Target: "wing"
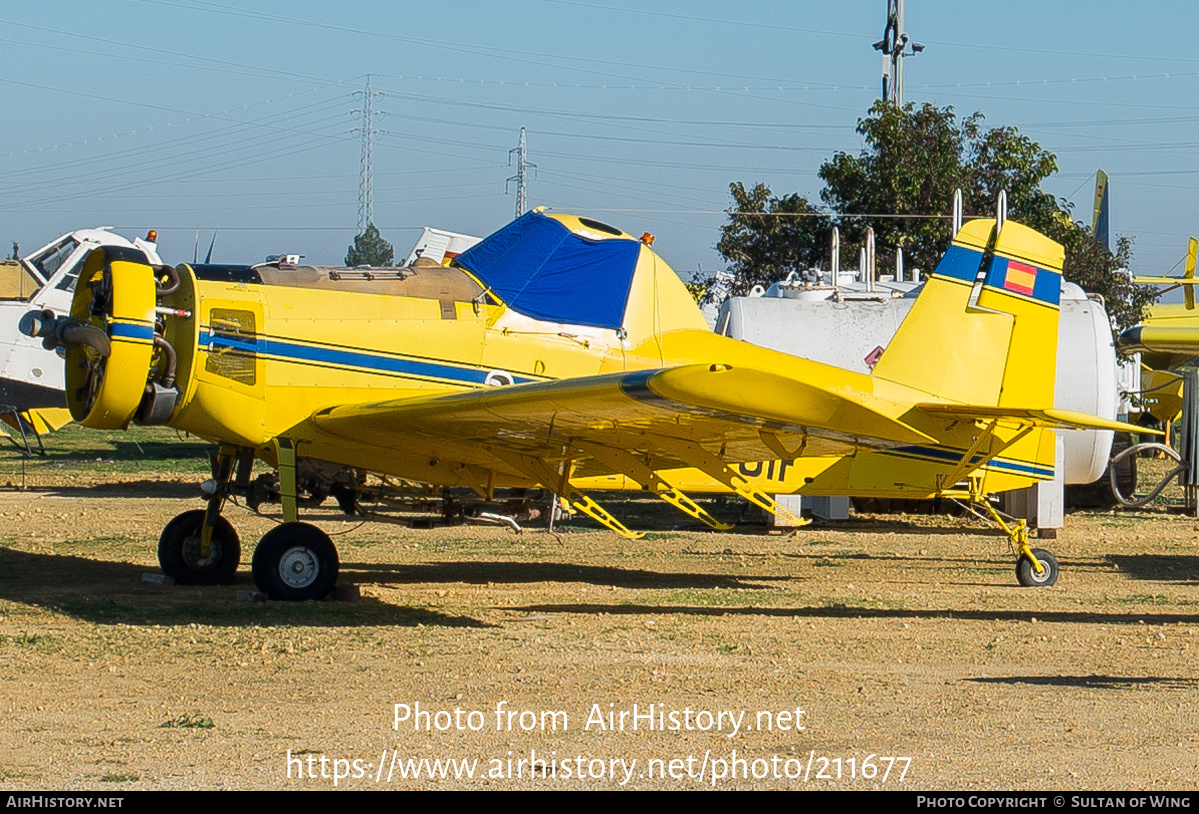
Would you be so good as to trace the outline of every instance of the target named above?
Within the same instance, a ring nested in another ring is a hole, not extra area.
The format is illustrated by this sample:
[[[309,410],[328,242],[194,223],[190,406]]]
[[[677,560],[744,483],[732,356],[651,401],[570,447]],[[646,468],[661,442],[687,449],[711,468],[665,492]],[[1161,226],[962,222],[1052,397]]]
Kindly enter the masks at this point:
[[[585,450],[596,446],[649,456],[655,469],[685,466],[711,470],[710,455],[731,463],[815,455],[845,455],[862,448],[884,448],[932,442],[928,435],[893,417],[901,412],[896,405],[867,393],[840,385],[833,387],[756,369],[718,365],[690,365],[673,368],[596,376],[331,408],[311,418],[319,432],[402,451],[416,442],[436,442],[440,457],[511,474],[528,473],[512,463],[515,456],[555,463],[570,459],[592,475],[612,470],[610,464]]]

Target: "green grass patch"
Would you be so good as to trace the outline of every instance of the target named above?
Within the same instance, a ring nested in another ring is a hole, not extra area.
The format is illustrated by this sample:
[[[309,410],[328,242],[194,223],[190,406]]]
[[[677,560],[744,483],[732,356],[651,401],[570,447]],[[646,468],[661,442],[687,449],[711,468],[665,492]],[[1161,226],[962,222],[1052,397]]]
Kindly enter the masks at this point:
[[[32,634],[27,632],[19,635],[4,636],[0,636],[0,641],[22,648],[39,649],[44,649],[50,645],[52,641],[52,637],[41,634]]]
[[[1155,595],[1137,594],[1116,599],[1119,603],[1131,605],[1172,606],[1191,606],[1199,604],[1199,600],[1187,599],[1161,595]]]
[[[681,605],[700,606],[736,607],[752,605],[761,600],[763,592],[755,590],[682,589],[664,592],[653,604],[657,606]],[[633,604],[651,604],[643,598]]]
[[[158,728],[206,729],[214,729],[215,725],[211,717],[202,715],[198,714],[185,714],[173,719],[166,721]]]

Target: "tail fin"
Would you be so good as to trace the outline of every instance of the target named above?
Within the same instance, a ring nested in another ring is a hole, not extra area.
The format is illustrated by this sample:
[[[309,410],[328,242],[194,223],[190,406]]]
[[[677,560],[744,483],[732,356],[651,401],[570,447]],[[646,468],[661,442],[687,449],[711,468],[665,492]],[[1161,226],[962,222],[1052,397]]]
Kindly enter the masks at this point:
[[[1109,178],[1105,171],[1098,169],[1096,176],[1095,194],[1093,212],[1092,233],[1096,241],[1100,243],[1104,248],[1110,248],[1109,225],[1110,220],[1109,185]]]
[[[1053,405],[1061,275],[1065,252],[1060,245],[1028,227],[1008,220],[998,229],[994,220],[978,220],[967,223],[959,232],[874,369],[873,376],[927,392],[932,400],[1004,407],[1048,407]]]

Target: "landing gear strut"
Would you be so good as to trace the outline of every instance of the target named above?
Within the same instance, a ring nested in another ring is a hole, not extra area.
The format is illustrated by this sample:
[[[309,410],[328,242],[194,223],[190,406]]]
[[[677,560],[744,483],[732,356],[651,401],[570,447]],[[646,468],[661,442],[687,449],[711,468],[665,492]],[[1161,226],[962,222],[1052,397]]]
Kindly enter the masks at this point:
[[[264,535],[255,550],[252,561],[252,573],[257,590],[276,600],[299,601],[324,598],[332,589],[337,580],[339,564],[336,548],[326,533],[311,524],[298,522],[297,489],[297,445],[289,438],[276,438],[274,442],[278,465],[280,497],[285,522]]]
[[[1044,549],[1032,549],[1029,544],[1029,529],[1025,519],[1019,519],[1010,524],[998,513],[984,495],[977,493],[972,489],[970,500],[972,506],[981,507],[986,514],[1008,534],[1010,544],[1017,554],[1016,574],[1019,584],[1024,587],[1050,587],[1056,583],[1059,573],[1058,562],[1052,553]]]
[[[207,508],[187,511],[177,516],[164,527],[159,542],[158,557],[163,572],[181,584],[194,585],[228,584],[233,582],[240,560],[240,542],[232,525],[219,514],[228,494],[235,461],[239,460],[239,449],[222,446],[214,463],[213,487],[209,495]],[[244,469],[248,475],[248,465],[238,466],[239,481]],[[252,457],[242,454],[239,461],[248,461],[252,466]]]
[[[223,517],[218,517],[216,524],[211,530],[206,552],[202,540],[206,511],[202,509],[194,509],[178,515],[164,527],[158,544],[158,557],[162,571],[181,585],[207,585],[228,584],[233,583],[240,559],[240,545],[238,535],[230,523]]]
[[[252,449],[222,446],[214,460],[212,481],[205,485],[208,496],[208,508],[187,511],[174,518],[163,530],[159,545],[159,561],[164,572],[181,584],[200,585],[225,584],[233,582],[240,559],[240,544],[234,528],[221,514],[224,502],[232,494],[253,495],[251,477],[254,457]],[[277,439],[276,444],[280,476],[280,490],[285,522],[265,534],[254,550],[251,572],[257,589],[275,600],[298,601],[323,598],[331,591],[338,577],[339,561],[337,550],[327,534],[315,526],[297,521],[296,454],[294,444],[288,439]]]

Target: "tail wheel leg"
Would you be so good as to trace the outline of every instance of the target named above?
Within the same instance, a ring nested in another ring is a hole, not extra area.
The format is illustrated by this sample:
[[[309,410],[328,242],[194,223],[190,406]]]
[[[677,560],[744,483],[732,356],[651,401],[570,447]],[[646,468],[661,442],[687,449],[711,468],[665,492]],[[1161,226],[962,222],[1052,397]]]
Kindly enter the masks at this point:
[[[1059,573],[1059,565],[1053,554],[1045,549],[1032,549],[1029,544],[1029,529],[1025,520],[1019,519],[1009,525],[984,496],[974,496],[971,501],[973,505],[982,507],[988,516],[1008,534],[1010,544],[1017,553],[1016,573],[1019,584],[1024,587],[1050,587],[1056,583]]]

